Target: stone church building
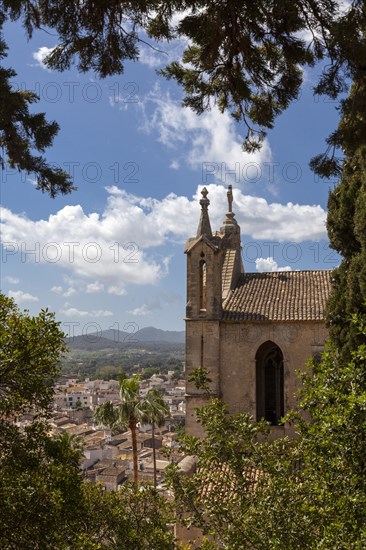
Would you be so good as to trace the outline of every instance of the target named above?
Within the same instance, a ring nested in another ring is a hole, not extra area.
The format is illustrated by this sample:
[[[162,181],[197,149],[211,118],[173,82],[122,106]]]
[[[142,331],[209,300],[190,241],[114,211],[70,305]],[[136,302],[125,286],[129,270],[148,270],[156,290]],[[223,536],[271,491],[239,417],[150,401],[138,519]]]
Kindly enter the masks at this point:
[[[246,273],[243,266],[240,228],[232,210],[233,194],[229,185],[228,194],[228,211],[219,231],[212,232],[208,211],[209,201],[206,188],[202,189],[201,215],[196,236],[187,240],[185,251],[187,256],[186,359],[186,378],[198,365],[206,368],[212,381],[211,388],[212,394],[221,398],[228,404],[230,412],[248,412],[256,419],[264,418],[272,425],[273,436],[291,434],[290,426],[280,424],[281,417],[295,404],[294,393],[300,382],[295,372],[304,367],[309,357],[322,351],[327,334],[324,318],[325,305],[330,291],[330,271],[295,271],[260,273]],[[201,431],[195,419],[194,409],[203,405],[205,401],[202,392],[187,382],[186,397],[186,433],[199,435]]]

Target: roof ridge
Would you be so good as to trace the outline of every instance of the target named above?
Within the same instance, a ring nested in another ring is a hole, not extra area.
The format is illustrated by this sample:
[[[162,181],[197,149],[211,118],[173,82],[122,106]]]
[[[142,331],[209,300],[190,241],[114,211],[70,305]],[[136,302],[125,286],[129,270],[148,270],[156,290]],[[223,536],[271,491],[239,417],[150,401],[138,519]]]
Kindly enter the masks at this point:
[[[299,273],[329,273],[334,270],[333,269],[332,267],[331,269],[311,270],[305,270],[307,269],[299,270],[287,270],[267,271],[259,272],[255,271],[251,272],[245,271],[247,272],[240,274],[243,275],[269,275],[267,274],[274,275],[279,273],[283,274],[284,273],[290,274]]]

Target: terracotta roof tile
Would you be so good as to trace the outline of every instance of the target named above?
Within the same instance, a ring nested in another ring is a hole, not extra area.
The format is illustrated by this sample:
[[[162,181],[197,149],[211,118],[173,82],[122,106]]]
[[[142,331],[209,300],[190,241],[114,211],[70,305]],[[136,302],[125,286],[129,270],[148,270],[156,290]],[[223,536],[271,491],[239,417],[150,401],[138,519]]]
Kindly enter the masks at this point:
[[[229,295],[223,304],[223,320],[287,320],[323,320],[326,302],[330,293],[331,281],[331,271],[319,270],[317,271],[290,271],[263,273],[246,273],[241,276],[236,287]]]
[[[200,496],[204,502],[207,498],[215,499],[219,499],[223,505],[239,496],[238,492],[242,493],[242,490],[251,491],[256,488],[259,478],[263,476],[262,472],[258,469],[251,465],[246,466],[239,477],[227,464],[213,461],[203,467],[199,466],[197,470],[201,483]]]

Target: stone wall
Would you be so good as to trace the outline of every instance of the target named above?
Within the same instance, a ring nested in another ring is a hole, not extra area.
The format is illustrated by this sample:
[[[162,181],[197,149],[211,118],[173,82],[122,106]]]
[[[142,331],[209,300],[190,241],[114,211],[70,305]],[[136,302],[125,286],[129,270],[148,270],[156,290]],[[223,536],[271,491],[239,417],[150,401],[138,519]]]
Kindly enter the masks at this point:
[[[193,369],[202,364],[207,369],[212,380],[212,392],[222,398],[228,405],[231,412],[247,412],[256,418],[256,354],[259,347],[266,341],[272,341],[282,350],[284,361],[284,381],[285,413],[295,405],[294,394],[301,383],[295,371],[304,369],[309,357],[322,350],[328,334],[323,321],[264,322],[194,321],[188,321],[186,326],[187,334],[186,371],[187,378]],[[200,435],[202,431],[195,421],[194,409],[203,405],[206,401],[203,395],[190,384],[187,384],[187,405],[186,428],[188,433]],[[282,434],[293,435],[289,426],[275,427],[274,431]]]

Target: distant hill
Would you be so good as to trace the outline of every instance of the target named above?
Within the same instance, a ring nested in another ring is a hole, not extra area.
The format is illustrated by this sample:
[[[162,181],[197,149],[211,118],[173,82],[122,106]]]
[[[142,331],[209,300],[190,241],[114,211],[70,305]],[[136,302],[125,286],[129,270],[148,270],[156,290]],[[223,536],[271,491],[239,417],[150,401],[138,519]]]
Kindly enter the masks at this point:
[[[185,343],[185,331],[166,331],[152,327],[146,327],[134,332],[127,332],[111,329],[102,331],[102,337],[108,339],[112,340],[115,342],[158,342],[181,343]]]
[[[185,343],[185,331],[166,331],[152,327],[146,327],[136,332],[134,336],[137,340],[145,342],[157,342],[180,343]]]
[[[96,350],[107,349],[113,349],[131,347],[135,347],[141,344],[150,344],[149,347],[153,344],[162,344],[165,348],[164,344],[184,344],[185,340],[185,331],[166,331],[152,327],[146,327],[134,332],[127,332],[110,329],[97,333],[90,333],[86,335],[81,335],[66,339],[67,345],[72,349]]]
[[[95,351],[105,349],[119,349],[123,347],[120,343],[114,341],[100,336],[96,334],[90,334],[86,335],[82,335],[64,339],[70,349],[80,350]]]

